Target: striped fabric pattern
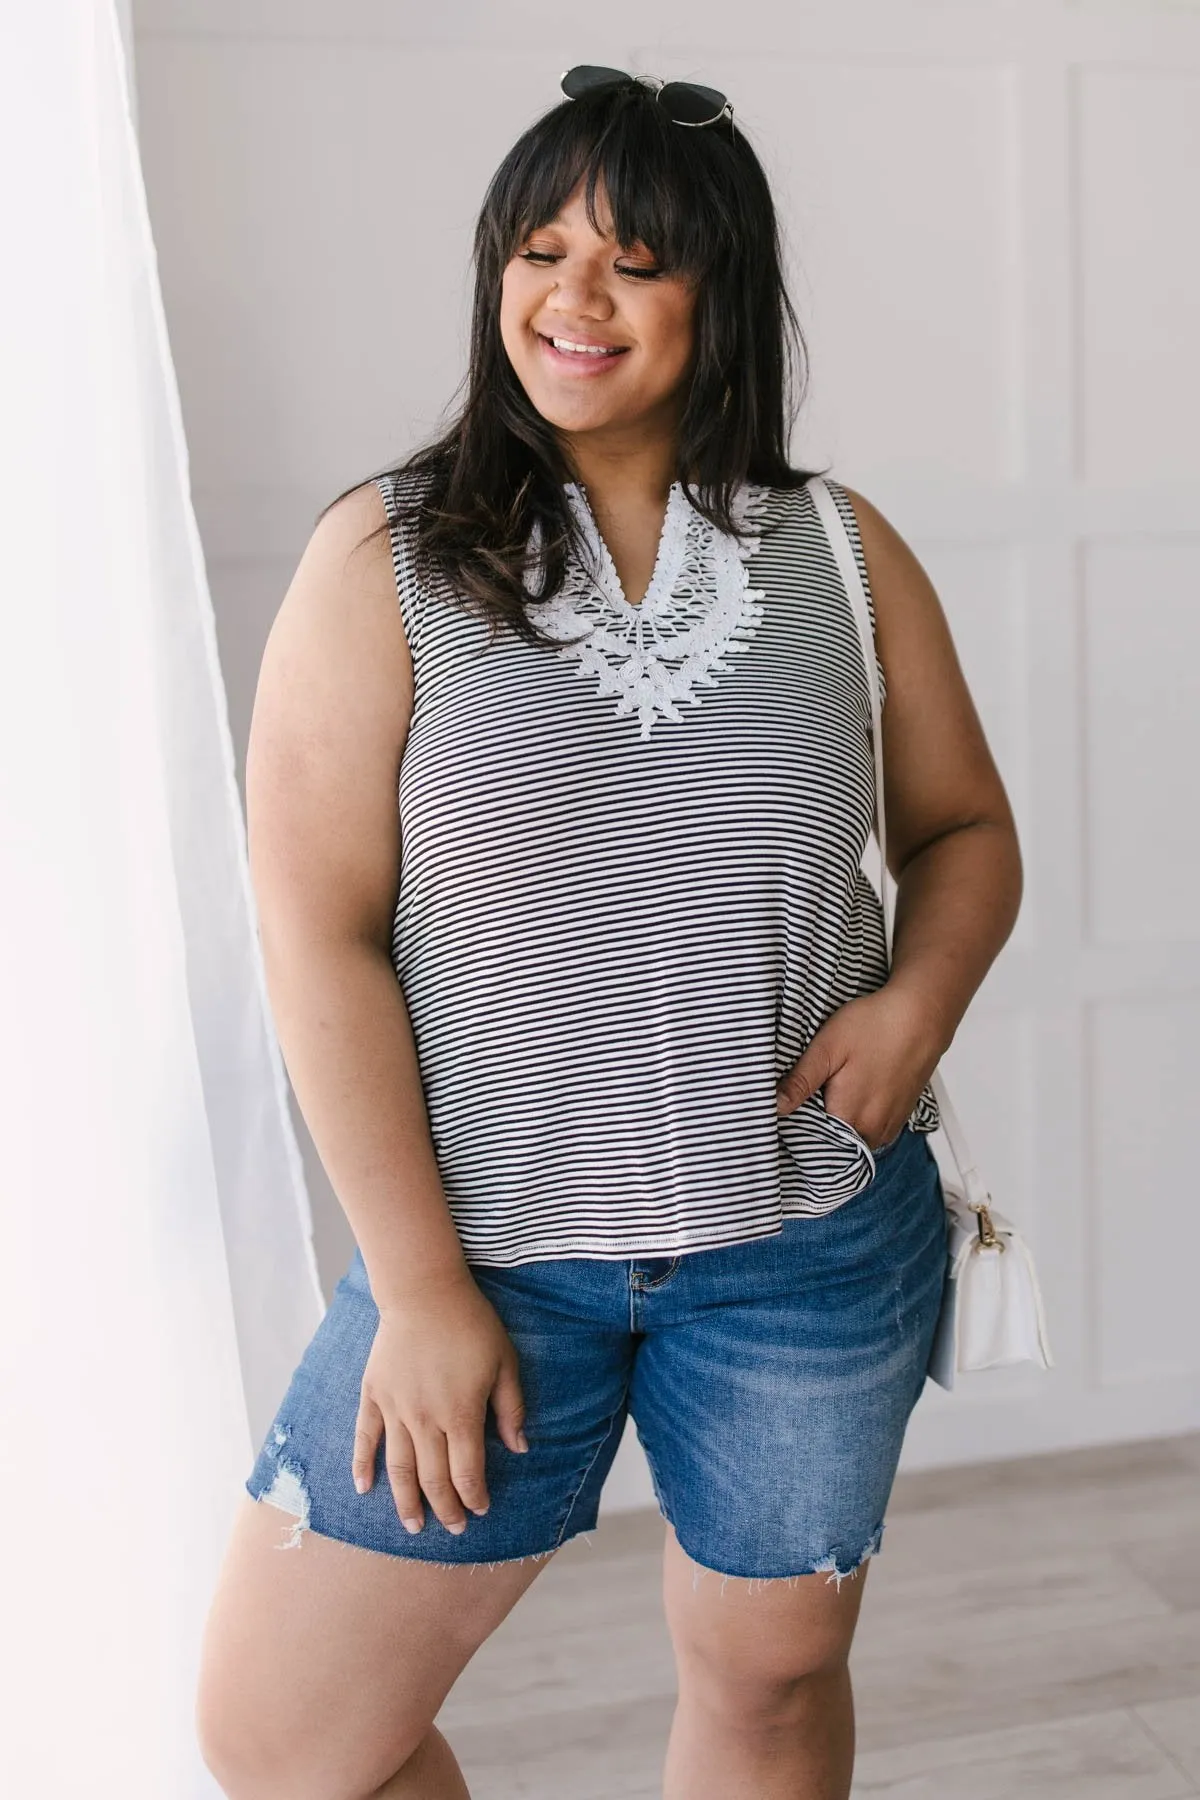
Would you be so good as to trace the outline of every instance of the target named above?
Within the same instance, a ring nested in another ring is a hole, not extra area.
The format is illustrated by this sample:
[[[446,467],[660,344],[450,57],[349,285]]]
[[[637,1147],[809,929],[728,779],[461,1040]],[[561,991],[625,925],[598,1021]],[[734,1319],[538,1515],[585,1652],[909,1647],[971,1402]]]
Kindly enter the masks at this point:
[[[525,644],[505,628],[489,646],[487,623],[415,579],[396,477],[382,475],[398,594],[415,669],[415,701],[398,783],[402,849],[392,957],[413,1026],[432,1138],[449,1206],[468,1260],[491,1266],[562,1257],[618,1258],[693,1251],[772,1235],[786,1216],[823,1214],[853,1197],[875,1174],[871,1147],[817,1095],[784,1119],[775,1114],[775,1086],[831,1011],[887,978],[881,902],[860,865],[874,815],[869,695],[852,610],[808,489],[745,488],[739,499],[749,535],[737,544],[752,602],[735,652],[711,664],[672,718],[620,713],[601,660]],[[828,480],[866,583],[854,513],[843,488]],[[937,1128],[936,1102],[926,1086],[908,1121],[919,1132]]]

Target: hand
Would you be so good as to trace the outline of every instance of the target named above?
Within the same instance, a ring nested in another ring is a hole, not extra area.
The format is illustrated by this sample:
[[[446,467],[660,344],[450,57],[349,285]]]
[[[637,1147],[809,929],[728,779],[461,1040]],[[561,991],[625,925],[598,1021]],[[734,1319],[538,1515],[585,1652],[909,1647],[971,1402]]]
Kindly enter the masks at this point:
[[[357,1490],[369,1490],[381,1432],[386,1437],[386,1466],[398,1514],[409,1532],[420,1532],[424,1523],[422,1491],[440,1522],[455,1534],[466,1529],[465,1507],[482,1516],[490,1505],[485,1483],[484,1430],[488,1400],[492,1404],[500,1437],[509,1449],[521,1453],[529,1449],[523,1430],[524,1410],[516,1351],[494,1309],[466,1270],[401,1305],[383,1310],[362,1380],[352,1468]]]
[[[904,1126],[922,1089],[940,1060],[941,1049],[926,1011],[903,989],[886,982],[880,989],[847,1002],[826,1019],[777,1089],[777,1113],[784,1116],[806,1101],[817,1089],[823,1089],[826,1111],[850,1124],[872,1148],[888,1143]]]

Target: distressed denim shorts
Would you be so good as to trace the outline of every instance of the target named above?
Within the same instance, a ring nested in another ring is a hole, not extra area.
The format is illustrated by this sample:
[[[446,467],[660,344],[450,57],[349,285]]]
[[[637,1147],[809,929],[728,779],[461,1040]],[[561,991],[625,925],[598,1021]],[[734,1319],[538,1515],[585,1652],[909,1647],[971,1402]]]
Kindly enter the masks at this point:
[[[907,1420],[923,1388],[947,1265],[946,1223],[938,1168],[927,1138],[906,1126],[876,1157],[876,1175],[864,1190],[824,1217],[789,1217],[774,1236],[686,1254],[626,1259],[557,1259],[470,1268],[516,1346],[526,1410],[527,1453],[510,1452],[498,1436],[489,1406],[485,1430],[489,1510],[454,1535],[424,1506],[423,1530],[409,1535],[397,1515],[380,1442],[372,1488],[358,1495],[350,1468],[361,1381],[379,1319],[358,1249],[297,1369],[246,1482],[247,1491],[287,1512],[281,1547],[299,1544],[305,1529],[383,1553],[444,1564],[489,1563],[546,1555],[597,1521],[599,1495],[630,1412],[649,1465],[658,1504],[688,1556],[708,1570],[764,1580],[821,1572],[839,1580],[877,1550]]]

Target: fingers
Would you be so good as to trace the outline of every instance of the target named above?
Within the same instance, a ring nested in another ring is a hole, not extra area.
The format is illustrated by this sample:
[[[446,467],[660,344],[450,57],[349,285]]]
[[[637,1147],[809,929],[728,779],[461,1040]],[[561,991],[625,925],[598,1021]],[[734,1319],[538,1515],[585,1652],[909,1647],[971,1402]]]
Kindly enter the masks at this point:
[[[352,1462],[352,1472],[355,1488],[361,1493],[368,1491],[373,1484],[375,1459],[383,1425],[382,1415],[376,1404],[365,1393],[361,1396],[355,1429]]]
[[[818,1031],[802,1055],[777,1086],[777,1114],[786,1114],[805,1102],[830,1078],[836,1066],[828,1036]]]
[[[385,1446],[384,1461],[397,1514],[410,1533],[421,1531],[425,1521],[424,1501],[444,1528],[458,1535],[467,1528],[466,1510],[482,1518],[491,1504],[486,1478],[486,1416],[489,1399],[493,1403],[499,1435],[508,1449],[524,1454],[529,1448],[524,1429],[525,1408],[515,1349],[507,1338],[500,1351],[491,1390],[471,1399],[473,1383],[462,1383],[456,1400],[444,1394],[432,1404],[384,1390],[378,1399],[371,1396],[370,1370],[364,1380],[354,1438],[352,1473],[359,1494],[371,1488],[381,1437]]]
[[[457,1535],[464,1531],[467,1523],[462,1499],[458,1492],[452,1474],[447,1436],[437,1429],[416,1427],[411,1441],[415,1448],[417,1481],[435,1515],[446,1529]]]
[[[397,1512],[405,1529],[412,1533],[420,1532],[424,1523],[424,1513],[421,1496],[421,1484],[418,1473],[418,1460],[412,1437],[408,1431],[397,1419],[387,1427],[386,1454],[386,1467]]]
[[[514,1350],[511,1355],[505,1355],[490,1397],[498,1432],[506,1447],[522,1454],[529,1449],[524,1429],[525,1407],[518,1372],[518,1360]]]
[[[420,1456],[408,1429],[396,1418],[386,1429],[385,1464],[398,1516],[410,1534],[422,1530],[424,1522],[422,1489],[438,1517],[451,1531],[465,1530],[465,1518],[450,1480],[445,1437],[432,1431],[422,1436]],[[352,1467],[356,1489],[361,1493],[371,1488],[378,1443],[383,1430],[383,1416],[378,1406],[364,1395],[356,1424]]]
[[[478,1516],[485,1514],[490,1503],[485,1481],[485,1455],[483,1423],[481,1419],[448,1431],[446,1440],[449,1475],[455,1492],[465,1506]]]
[[[423,1495],[437,1519],[451,1532],[459,1535],[466,1529],[466,1508],[481,1517],[491,1504],[485,1481],[485,1446],[482,1416],[453,1426],[445,1433],[431,1426],[414,1424],[412,1432],[398,1420],[388,1427],[386,1464],[398,1515],[408,1531],[419,1532],[424,1525]]]

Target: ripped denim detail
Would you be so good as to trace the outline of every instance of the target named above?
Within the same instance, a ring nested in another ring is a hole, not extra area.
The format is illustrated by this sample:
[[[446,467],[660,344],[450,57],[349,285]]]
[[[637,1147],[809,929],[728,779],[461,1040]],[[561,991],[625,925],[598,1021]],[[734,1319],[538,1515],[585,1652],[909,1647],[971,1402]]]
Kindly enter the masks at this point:
[[[786,1576],[772,1577],[746,1577],[710,1568],[691,1559],[695,1565],[691,1584],[695,1592],[703,1575],[720,1574],[722,1595],[729,1581],[735,1581],[743,1585],[747,1593],[752,1593],[760,1588],[783,1583],[792,1588],[800,1581],[818,1575],[826,1575],[826,1585],[834,1584],[838,1591],[845,1580],[854,1578],[870,1558],[879,1553],[884,1528],[881,1523],[873,1533],[860,1553],[852,1559],[841,1559],[835,1551],[813,1562],[811,1567]]]

